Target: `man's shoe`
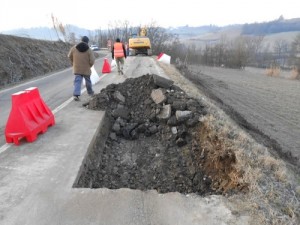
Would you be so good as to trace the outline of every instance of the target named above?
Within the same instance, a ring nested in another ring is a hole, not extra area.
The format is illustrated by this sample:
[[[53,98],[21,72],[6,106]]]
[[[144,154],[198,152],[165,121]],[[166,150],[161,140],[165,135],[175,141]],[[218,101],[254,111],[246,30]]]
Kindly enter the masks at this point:
[[[79,96],[74,96],[74,100],[76,101],[80,101],[80,100]]]

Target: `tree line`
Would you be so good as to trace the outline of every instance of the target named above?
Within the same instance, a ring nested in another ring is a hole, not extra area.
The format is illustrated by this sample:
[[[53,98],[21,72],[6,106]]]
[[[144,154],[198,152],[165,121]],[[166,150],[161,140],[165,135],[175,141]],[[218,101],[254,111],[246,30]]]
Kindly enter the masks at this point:
[[[99,45],[101,47],[106,47],[108,39],[113,41],[117,38],[120,38],[122,42],[127,42],[132,34],[138,34],[142,28],[147,27],[147,35],[151,41],[152,49],[153,54],[157,55],[162,52],[172,56],[171,59],[172,64],[176,62],[184,65],[191,64],[201,64],[209,66],[216,66],[241,69],[247,66],[251,66],[265,68],[277,67],[287,69],[295,68],[299,74],[300,68],[300,32],[296,37],[291,44],[285,40],[277,40],[273,46],[264,44],[264,35],[241,35],[233,39],[231,39],[224,35],[219,39],[213,42],[206,43],[204,47],[193,44],[188,45],[181,42],[177,34],[170,33],[165,29],[159,26],[154,22],[137,26],[131,26],[129,22],[124,22],[116,22],[109,24],[106,30],[97,29],[95,33],[89,35],[91,43]],[[63,34],[65,41],[73,44],[78,42],[74,33],[68,32],[66,27],[58,25],[58,31]]]
[[[203,47],[198,47],[194,45],[189,46],[186,50],[186,54],[192,63],[199,63],[211,66],[223,66],[231,68],[242,68],[246,66],[251,66],[263,68],[271,67],[290,68],[299,64],[300,42],[300,32],[295,38],[292,43],[282,39],[278,39],[273,46],[264,44],[264,36],[247,36],[241,35],[233,39],[230,39],[225,36],[222,37],[217,41],[213,43],[208,43]]]
[[[245,24],[242,29],[242,34],[245,35],[264,35],[276,33],[287,32],[296,31],[300,31],[300,19],[284,20],[283,16],[281,16],[276,20],[268,22],[258,23]]]

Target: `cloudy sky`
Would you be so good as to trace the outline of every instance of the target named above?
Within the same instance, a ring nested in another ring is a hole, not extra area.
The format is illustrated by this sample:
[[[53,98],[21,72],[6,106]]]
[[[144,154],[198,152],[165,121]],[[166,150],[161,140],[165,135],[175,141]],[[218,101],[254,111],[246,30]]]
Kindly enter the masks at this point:
[[[155,22],[156,25],[164,27],[189,26],[215,25],[222,26],[233,24],[239,24],[270,21],[279,18],[282,14],[285,19],[300,18],[299,7],[299,0],[182,0],[184,1],[175,0],[86,0],[1,0],[0,13],[0,31],[22,28],[38,27],[43,26],[52,27],[51,15],[53,14],[58,20],[64,24],[71,24],[88,29],[106,29],[111,25],[122,22],[128,21],[131,26],[140,25],[146,25]]]

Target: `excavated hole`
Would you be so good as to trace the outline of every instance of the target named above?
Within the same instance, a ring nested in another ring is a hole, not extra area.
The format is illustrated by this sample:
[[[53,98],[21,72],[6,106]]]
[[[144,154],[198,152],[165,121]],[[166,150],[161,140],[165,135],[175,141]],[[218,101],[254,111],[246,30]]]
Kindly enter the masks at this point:
[[[73,187],[120,189],[118,188],[127,188],[143,190],[156,190],[160,193],[175,192],[186,193],[196,193],[202,195],[224,193],[241,190],[242,185],[238,182],[238,178],[242,176],[234,167],[236,160],[234,153],[231,149],[222,149],[222,143],[206,124],[201,123],[199,119],[207,113],[204,106],[198,101],[189,97],[178,87],[172,82],[154,75],[145,75],[139,78],[127,79],[123,84],[113,84],[104,89],[89,102],[88,108],[95,110],[106,110],[106,118],[100,126],[101,130],[98,131],[96,136],[88,151]]]

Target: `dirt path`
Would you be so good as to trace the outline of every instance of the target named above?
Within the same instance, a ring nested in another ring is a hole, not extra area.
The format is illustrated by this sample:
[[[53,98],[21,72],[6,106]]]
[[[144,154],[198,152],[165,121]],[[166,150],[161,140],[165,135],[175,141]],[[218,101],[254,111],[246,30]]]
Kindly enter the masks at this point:
[[[300,150],[300,106],[299,102],[300,90],[300,81],[279,78],[269,77],[265,75],[263,70],[256,70],[249,68],[243,70],[239,70],[219,68],[211,68],[199,66],[190,66],[191,74],[186,75],[191,79],[198,84],[200,89],[211,98],[215,100],[219,106],[252,135],[256,140],[273,149],[283,157],[299,167]]]

